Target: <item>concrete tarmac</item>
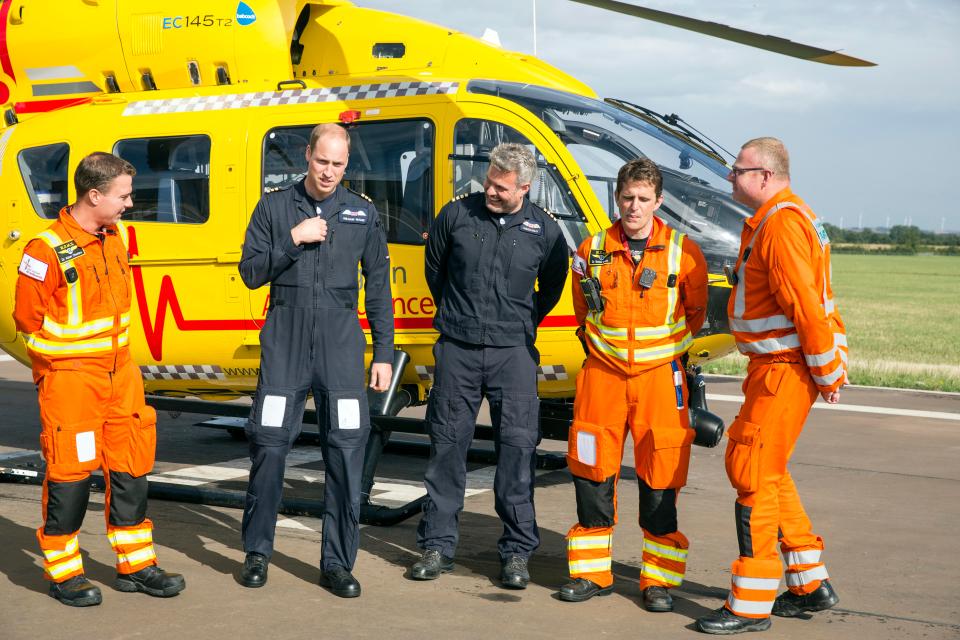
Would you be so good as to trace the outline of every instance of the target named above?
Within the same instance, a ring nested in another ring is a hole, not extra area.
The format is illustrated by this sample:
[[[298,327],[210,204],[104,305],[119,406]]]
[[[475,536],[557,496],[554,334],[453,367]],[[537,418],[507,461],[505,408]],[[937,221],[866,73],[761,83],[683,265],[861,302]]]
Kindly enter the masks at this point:
[[[567,580],[564,535],[576,517],[573,488],[567,471],[540,472],[535,503],[543,543],[529,564],[533,581],[524,592],[499,587],[496,543],[501,527],[493,507],[491,466],[471,462],[455,571],[429,583],[406,580],[406,569],[420,554],[415,545],[416,517],[392,527],[363,526],[355,574],[364,587],[361,598],[343,601],[318,586],[320,520],[307,517],[280,517],[267,586],[246,590],[233,577],[242,560],[239,510],[152,500],[150,510],[161,567],[185,574],[188,589],[170,600],[113,591],[114,559],[104,533],[102,492],[94,492],[80,538],[87,576],[103,589],[103,605],[84,609],[67,608],[48,597],[34,531],[40,522],[41,487],[0,482],[0,639],[75,638],[216,639],[285,638],[695,638],[693,619],[723,605],[737,548],[733,517],[734,494],[723,471],[723,450],[694,447],[689,482],[680,499],[680,527],[691,541],[687,580],[675,593],[676,612],[653,614],[643,610],[637,585],[643,539],[636,523],[638,495],[629,441],[619,490],[620,524],[614,539],[614,595],[576,604],[559,601],[554,592]],[[841,396],[845,406],[886,408],[906,414],[814,409],[790,465],[816,532],[826,541],[824,560],[841,599],[837,608],[800,619],[776,619],[764,638],[843,639],[960,638],[960,605],[954,591],[960,570],[955,537],[960,521],[960,395],[849,388]],[[157,463],[152,480],[244,491],[248,467],[247,445],[220,430],[196,427],[206,416],[160,413]],[[13,361],[0,361],[0,465],[39,465],[37,402],[29,371]],[[423,457],[386,453],[380,468],[373,501],[395,505],[422,494]],[[318,447],[302,444],[290,454],[285,495],[320,498],[323,468]],[[738,408],[739,381],[721,378],[708,383],[712,409],[730,423]],[[543,451],[565,451],[565,442],[544,441]]]

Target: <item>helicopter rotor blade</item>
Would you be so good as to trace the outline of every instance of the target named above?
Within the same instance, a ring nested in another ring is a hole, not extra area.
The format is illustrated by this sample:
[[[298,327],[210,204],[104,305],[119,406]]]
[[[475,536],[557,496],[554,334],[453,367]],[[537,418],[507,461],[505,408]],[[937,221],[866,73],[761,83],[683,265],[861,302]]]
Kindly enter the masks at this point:
[[[735,42],[749,46],[809,61],[838,66],[855,66],[860,67],[877,66],[875,63],[837,52],[806,45],[775,36],[758,34],[714,22],[700,20],[680,15],[630,4],[614,0],[570,0],[574,2],[628,15]]]

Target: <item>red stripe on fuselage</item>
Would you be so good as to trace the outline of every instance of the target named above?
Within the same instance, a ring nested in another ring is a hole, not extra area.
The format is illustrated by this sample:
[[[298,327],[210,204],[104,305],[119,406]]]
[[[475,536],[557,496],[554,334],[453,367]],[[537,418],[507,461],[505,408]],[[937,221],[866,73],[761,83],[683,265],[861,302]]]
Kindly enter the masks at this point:
[[[85,98],[71,98],[51,100],[20,102],[14,103],[14,109],[17,114],[43,113],[87,103],[93,100],[87,97]]]
[[[0,5],[0,66],[5,74],[9,76],[12,80],[16,80],[13,69],[8,50],[6,33],[8,21],[8,14],[13,0],[2,0],[2,5]]]

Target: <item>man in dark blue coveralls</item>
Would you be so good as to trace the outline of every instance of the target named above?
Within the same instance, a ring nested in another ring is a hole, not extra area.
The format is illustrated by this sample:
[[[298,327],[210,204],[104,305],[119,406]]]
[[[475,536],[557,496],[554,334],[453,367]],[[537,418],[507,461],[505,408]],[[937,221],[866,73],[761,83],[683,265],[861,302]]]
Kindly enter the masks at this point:
[[[433,224],[426,247],[425,274],[437,307],[434,326],[441,334],[434,347],[435,377],[427,411],[427,425],[431,440],[431,456],[424,479],[428,494],[416,541],[424,554],[411,568],[410,577],[416,580],[431,580],[452,569],[464,496],[467,458],[482,397],[486,397],[490,406],[497,462],[494,490],[496,510],[505,527],[498,544],[502,586],[523,590],[529,581],[527,560],[540,543],[533,502],[537,445],[540,441],[537,384],[538,353],[534,345],[537,327],[561,297],[569,265],[569,252],[557,221],[526,198],[537,164],[528,148],[513,143],[500,145],[492,150],[483,192],[459,198],[444,206]]]
[[[314,127],[306,154],[308,174],[295,185],[262,196],[247,228],[239,270],[244,283],[252,290],[270,282],[269,312],[260,334],[261,353],[260,374],[247,427],[252,465],[242,524],[242,536],[246,559],[238,579],[247,588],[265,585],[283,482],[285,456],[300,432],[306,395],[312,390],[317,411],[325,471],[325,484],[320,583],[340,597],[359,597],[361,588],[351,573],[359,545],[358,527],[363,456],[370,425],[362,368],[366,342],[357,316],[358,292],[357,263],[361,265],[365,286],[365,306],[373,337],[373,360],[369,386],[379,392],[387,389],[392,375],[393,325],[388,256],[384,230],[376,208],[369,200],[340,186],[348,162],[349,136],[340,125],[327,124]]]

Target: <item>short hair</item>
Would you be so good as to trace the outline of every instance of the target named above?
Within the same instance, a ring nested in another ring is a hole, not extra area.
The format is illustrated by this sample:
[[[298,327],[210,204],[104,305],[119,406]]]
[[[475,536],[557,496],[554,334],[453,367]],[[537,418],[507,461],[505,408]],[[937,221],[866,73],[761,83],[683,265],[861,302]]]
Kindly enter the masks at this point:
[[[531,183],[537,167],[536,160],[532,152],[525,146],[518,143],[502,143],[492,149],[489,156],[490,165],[504,173],[517,172],[517,186]]]
[[[104,152],[95,152],[88,155],[81,160],[74,174],[74,182],[78,199],[94,189],[102,192],[106,190],[114,179],[122,175],[128,175],[132,177],[136,175],[136,170],[131,163],[113,154]]]
[[[621,193],[626,186],[631,182],[645,182],[650,184],[654,187],[656,196],[659,198],[662,194],[662,188],[663,180],[662,175],[656,163],[648,158],[639,158],[630,161],[623,165],[618,172],[617,180],[616,193]]]
[[[752,148],[757,151],[762,168],[766,169],[784,178],[789,179],[789,154],[783,142],[775,137],[760,137],[748,141],[742,145],[742,149]]]
[[[312,151],[320,138],[330,135],[342,137],[346,144],[349,153],[351,139],[346,129],[341,125],[334,123],[324,123],[316,125],[311,131],[308,149]]]

